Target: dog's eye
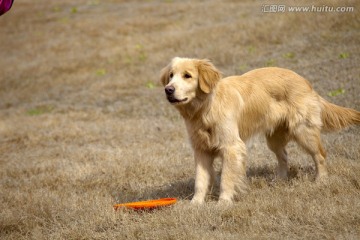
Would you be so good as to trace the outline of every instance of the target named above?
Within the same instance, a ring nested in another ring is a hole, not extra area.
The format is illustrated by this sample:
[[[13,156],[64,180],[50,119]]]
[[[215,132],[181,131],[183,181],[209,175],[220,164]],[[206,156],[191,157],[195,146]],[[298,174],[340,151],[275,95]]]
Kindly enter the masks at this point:
[[[184,78],[188,79],[192,77],[190,74],[186,73],[184,74]]]
[[[172,78],[174,74],[171,72],[170,74],[170,78]]]

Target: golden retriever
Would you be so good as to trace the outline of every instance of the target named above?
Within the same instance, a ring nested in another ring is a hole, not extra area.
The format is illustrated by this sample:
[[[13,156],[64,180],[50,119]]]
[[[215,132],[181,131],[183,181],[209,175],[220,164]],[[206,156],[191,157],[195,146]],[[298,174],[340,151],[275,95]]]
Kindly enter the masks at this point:
[[[272,67],[256,69],[240,76],[233,76],[222,79],[221,74],[209,60],[182,58],[176,57],[161,71],[161,82],[165,89],[165,93],[168,101],[177,108],[184,119],[194,152],[196,166],[195,193],[191,203],[203,203],[206,195],[214,180],[213,160],[217,156],[221,157],[223,164],[221,175],[219,201],[232,202],[237,191],[243,189],[245,185],[246,170],[245,166],[246,150],[246,142],[259,133],[263,133],[266,137],[268,147],[275,153],[278,161],[278,177],[286,179],[288,170],[288,159],[285,147],[289,141],[294,140],[310,155],[315,163],[317,178],[321,178],[327,175],[325,160],[326,154],[321,142],[321,130],[334,131],[353,124],[360,124],[360,112],[352,109],[340,107],[326,101],[315,92],[308,81],[294,72],[286,69]]]

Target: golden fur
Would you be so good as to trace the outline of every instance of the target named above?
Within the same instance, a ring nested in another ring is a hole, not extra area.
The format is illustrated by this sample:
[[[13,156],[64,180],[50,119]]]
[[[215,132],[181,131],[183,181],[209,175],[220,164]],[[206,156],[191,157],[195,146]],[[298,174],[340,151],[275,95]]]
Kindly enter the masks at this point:
[[[245,186],[244,180],[246,173],[245,163],[246,153],[246,142],[259,133],[265,134],[268,146],[276,155],[278,162],[278,176],[287,179],[288,163],[287,154],[285,147],[290,140],[294,140],[307,152],[311,155],[315,163],[318,179],[327,174],[325,160],[326,154],[321,142],[320,130],[333,131],[354,124],[360,124],[360,113],[352,109],[343,108],[327,102],[314,91],[308,81],[292,71],[275,67],[257,69],[240,76],[233,76],[221,79],[221,74],[210,61],[175,57],[162,71],[161,78],[168,100],[177,108],[184,119],[194,152],[196,167],[195,192],[192,203],[202,203],[208,190],[212,185],[214,180],[213,159],[218,156],[222,158],[223,164],[221,176],[219,200],[231,202],[237,190],[242,190]]]

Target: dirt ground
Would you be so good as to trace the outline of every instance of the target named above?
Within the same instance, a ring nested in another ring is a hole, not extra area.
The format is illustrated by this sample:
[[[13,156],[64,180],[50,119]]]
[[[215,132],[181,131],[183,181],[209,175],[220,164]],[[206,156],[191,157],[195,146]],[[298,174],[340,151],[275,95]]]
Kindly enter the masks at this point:
[[[322,183],[314,182],[314,165],[310,158],[294,144],[289,145],[291,172],[289,182],[275,180],[276,160],[260,137],[249,151],[248,165],[248,191],[232,206],[217,206],[218,188],[211,193],[204,206],[190,206],[189,201],[193,195],[194,167],[192,152],[181,117],[166,100],[159,82],[159,72],[174,56],[209,58],[226,76],[241,74],[252,69],[267,66],[277,66],[292,69],[309,80],[318,93],[333,103],[360,110],[360,5],[358,1],[281,1],[256,0],[252,1],[180,1],[172,0],[124,1],[114,0],[44,1],[16,0],[11,10],[0,18],[0,239],[360,239],[360,127],[351,127],[341,132],[323,135],[330,177]],[[174,206],[149,212],[136,212],[124,209],[115,212],[111,206],[116,203],[163,197],[178,197],[178,202]],[[289,6],[321,6],[322,10],[310,12],[291,12]],[[327,12],[325,7],[353,7],[351,12]]]

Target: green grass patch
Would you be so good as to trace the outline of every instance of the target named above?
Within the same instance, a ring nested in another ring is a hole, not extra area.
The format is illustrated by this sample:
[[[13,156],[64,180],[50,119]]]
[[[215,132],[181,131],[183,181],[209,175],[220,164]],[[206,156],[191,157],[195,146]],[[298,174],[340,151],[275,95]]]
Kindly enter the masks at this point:
[[[256,48],[255,47],[251,45],[251,47],[250,45],[247,49],[249,54],[252,54],[256,52]]]
[[[349,53],[345,52],[341,53],[339,55],[340,60],[341,59],[345,59],[349,58],[350,54],[349,56]]]
[[[87,5],[92,6],[96,6],[100,4],[100,1],[98,0],[92,0],[88,1]]]
[[[66,24],[69,22],[69,18],[67,17],[63,17],[57,20],[57,21],[61,23]]]
[[[60,12],[61,10],[62,9],[58,6],[56,6],[52,8],[52,11],[55,12]]]
[[[105,76],[107,72],[106,69],[100,68],[102,69],[97,69],[96,71],[96,75],[99,76]]]
[[[72,7],[71,9],[71,13],[74,14],[78,12],[78,11],[77,7]]]
[[[143,62],[147,60],[147,55],[145,51],[144,46],[141,44],[136,44],[135,47],[136,50],[138,55],[138,60],[141,62]]]
[[[344,94],[345,93],[345,89],[344,88],[340,88],[329,92],[328,93],[327,95],[331,97],[333,97]]]
[[[291,52],[286,52],[288,53],[283,54],[283,57],[287,59],[294,59],[295,57],[295,53]]]
[[[149,81],[146,83],[146,87],[149,89],[154,89],[155,88],[155,84],[151,81]]]
[[[46,106],[40,106],[27,110],[27,115],[32,116],[36,116],[52,112],[54,108],[55,107],[48,105],[44,105]]]
[[[266,67],[271,67],[276,65],[277,61],[274,59],[270,59],[266,61],[265,64]]]
[[[238,69],[242,72],[245,72],[249,70],[249,66],[247,64],[244,64],[240,65]]]

